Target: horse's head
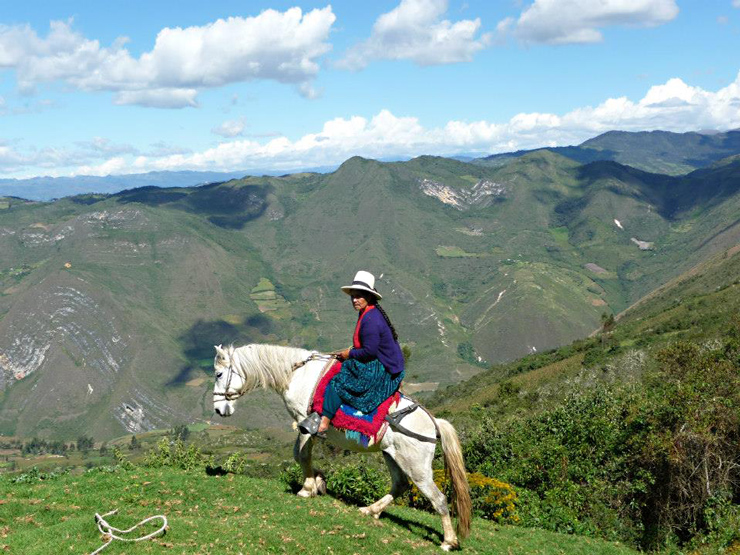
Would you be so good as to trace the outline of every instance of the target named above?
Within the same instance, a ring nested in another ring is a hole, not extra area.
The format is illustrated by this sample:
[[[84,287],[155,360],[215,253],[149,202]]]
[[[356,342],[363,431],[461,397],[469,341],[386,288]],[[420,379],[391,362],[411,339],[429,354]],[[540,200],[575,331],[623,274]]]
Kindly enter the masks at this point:
[[[234,347],[230,346],[225,349],[219,345],[215,346],[216,354],[214,361],[215,380],[213,394],[213,399],[214,411],[223,418],[231,415],[235,412],[234,401],[243,394],[244,379],[241,373],[235,367]]]

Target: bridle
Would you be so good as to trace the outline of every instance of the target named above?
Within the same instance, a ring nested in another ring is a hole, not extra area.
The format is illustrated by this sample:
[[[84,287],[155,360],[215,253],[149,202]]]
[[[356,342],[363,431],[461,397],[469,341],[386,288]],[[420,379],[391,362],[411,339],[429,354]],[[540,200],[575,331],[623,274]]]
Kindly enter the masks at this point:
[[[237,399],[244,395],[246,392],[243,387],[246,382],[246,377],[240,374],[239,375],[242,379],[243,385],[241,389],[233,393],[229,393],[231,381],[235,372],[233,365],[233,357],[230,355],[230,363],[227,370],[228,374],[227,375],[226,385],[223,393],[213,392],[214,402],[216,401],[215,397],[221,397],[227,401],[232,401]]]

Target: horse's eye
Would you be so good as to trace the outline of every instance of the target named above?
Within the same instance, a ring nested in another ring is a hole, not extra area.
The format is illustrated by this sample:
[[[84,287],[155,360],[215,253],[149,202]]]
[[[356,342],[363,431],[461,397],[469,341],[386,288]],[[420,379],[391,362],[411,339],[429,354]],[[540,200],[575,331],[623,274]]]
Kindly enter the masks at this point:
[[[222,371],[218,371],[216,375],[217,379],[219,379],[223,376],[223,372]]]

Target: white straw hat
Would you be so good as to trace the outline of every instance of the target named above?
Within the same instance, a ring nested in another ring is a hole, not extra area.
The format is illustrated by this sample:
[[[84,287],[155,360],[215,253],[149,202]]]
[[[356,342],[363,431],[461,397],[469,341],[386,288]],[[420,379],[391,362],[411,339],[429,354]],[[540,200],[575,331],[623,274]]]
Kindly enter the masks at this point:
[[[382,297],[375,289],[375,279],[374,275],[366,271],[358,271],[355,276],[351,285],[341,287],[341,290],[347,294],[351,294],[351,291],[355,290],[366,291],[377,297],[377,299],[382,299]]]

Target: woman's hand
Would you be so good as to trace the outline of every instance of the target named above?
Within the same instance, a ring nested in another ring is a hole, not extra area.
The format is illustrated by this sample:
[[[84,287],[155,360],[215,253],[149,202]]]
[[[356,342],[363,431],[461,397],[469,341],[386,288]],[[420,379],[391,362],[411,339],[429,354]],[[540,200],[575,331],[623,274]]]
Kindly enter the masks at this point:
[[[336,351],[332,353],[331,354],[337,357],[338,360],[343,361],[348,359],[349,357],[350,352],[350,348],[348,348],[340,351]]]

